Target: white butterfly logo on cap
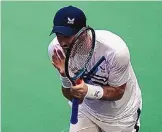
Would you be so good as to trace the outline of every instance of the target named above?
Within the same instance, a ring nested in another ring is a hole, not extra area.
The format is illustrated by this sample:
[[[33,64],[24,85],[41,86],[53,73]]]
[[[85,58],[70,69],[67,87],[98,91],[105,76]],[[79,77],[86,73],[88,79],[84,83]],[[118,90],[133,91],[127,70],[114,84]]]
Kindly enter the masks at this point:
[[[74,24],[75,18],[70,19],[68,16],[68,22],[66,23],[70,24]]]

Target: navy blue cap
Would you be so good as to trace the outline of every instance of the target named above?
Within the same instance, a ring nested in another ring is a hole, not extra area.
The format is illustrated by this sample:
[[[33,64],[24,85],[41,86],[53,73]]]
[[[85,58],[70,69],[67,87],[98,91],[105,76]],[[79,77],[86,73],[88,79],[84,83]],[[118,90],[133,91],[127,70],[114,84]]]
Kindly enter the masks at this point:
[[[57,11],[57,12],[54,17],[53,22],[53,28],[50,35],[54,33],[59,33],[65,36],[71,36],[75,34],[82,28],[86,26],[86,17],[83,11],[80,9],[76,7],[70,6],[66,7],[64,7]]]

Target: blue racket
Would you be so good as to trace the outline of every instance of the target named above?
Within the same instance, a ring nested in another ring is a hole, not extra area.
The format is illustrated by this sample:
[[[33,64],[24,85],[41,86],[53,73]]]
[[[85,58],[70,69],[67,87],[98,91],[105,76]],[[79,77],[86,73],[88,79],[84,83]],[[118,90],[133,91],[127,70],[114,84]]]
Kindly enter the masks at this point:
[[[80,84],[83,76],[86,70],[86,68],[91,59],[94,50],[95,44],[95,34],[94,30],[90,27],[83,27],[75,36],[71,44],[67,50],[66,54],[65,65],[65,71],[66,75],[71,81],[73,85]],[[73,98],[72,103],[72,110],[70,123],[75,124],[78,122],[78,110],[79,102],[77,98]]]
[[[73,85],[80,84],[84,76],[87,71],[87,67],[92,57],[93,51],[94,53],[95,43],[95,33],[93,29],[89,27],[84,27],[77,33],[72,42],[69,48],[67,49],[65,63],[65,71],[66,75],[71,81]],[[77,98],[73,98],[72,103],[72,110],[70,123],[75,124],[78,122],[78,111],[79,101]],[[101,57],[101,58],[94,66],[89,72],[87,77],[89,78],[89,75],[96,72],[98,69],[97,67],[102,63],[105,58],[103,57]]]

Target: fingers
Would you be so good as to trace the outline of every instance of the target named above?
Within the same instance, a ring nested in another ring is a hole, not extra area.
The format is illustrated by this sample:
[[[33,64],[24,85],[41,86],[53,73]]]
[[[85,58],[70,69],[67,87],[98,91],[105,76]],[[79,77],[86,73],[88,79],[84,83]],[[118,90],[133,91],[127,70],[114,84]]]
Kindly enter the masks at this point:
[[[72,86],[72,88],[70,90],[71,93],[74,97],[79,98],[84,98],[86,94],[88,89],[83,80],[82,83],[78,85],[74,86]]]
[[[71,89],[76,90],[84,88],[84,81],[82,81],[84,80],[80,81],[80,83],[74,86],[71,87],[73,88]]]
[[[78,99],[83,99],[85,97],[80,93],[76,93],[72,95],[74,96],[73,97],[77,98]]]
[[[53,51],[54,53],[52,57],[52,62],[53,60],[52,64],[55,65],[59,64],[60,65],[65,63],[64,60],[65,62],[65,58],[62,52],[60,51],[62,50],[58,50],[54,49]]]
[[[75,85],[77,86],[72,86],[72,88],[70,88],[74,91],[77,91],[81,89],[83,89],[83,87],[79,85]]]
[[[73,95],[75,98],[80,99],[82,98],[82,95],[78,95],[80,94],[76,95]]]
[[[82,88],[76,89],[72,89],[71,87],[70,91],[72,94],[81,93],[85,92],[84,91],[84,89]]]
[[[61,60],[64,60],[65,58],[61,50],[57,50],[58,56],[59,56]]]
[[[54,55],[53,56],[58,58],[56,59],[59,59],[64,60],[65,58],[65,57],[61,50],[57,49],[58,50],[54,49],[53,53],[54,51]]]
[[[53,53],[54,51],[54,53],[52,57],[53,62],[57,61],[59,59],[57,53],[55,49],[54,49]]]
[[[52,62],[53,66],[58,69],[57,64],[57,62],[56,64],[53,60]]]

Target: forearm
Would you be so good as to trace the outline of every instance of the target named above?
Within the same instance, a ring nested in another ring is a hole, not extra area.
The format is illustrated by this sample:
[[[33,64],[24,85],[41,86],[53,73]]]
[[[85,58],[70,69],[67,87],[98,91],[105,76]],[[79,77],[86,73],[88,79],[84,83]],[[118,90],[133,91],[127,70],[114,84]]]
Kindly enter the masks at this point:
[[[123,95],[125,90],[123,88],[119,88],[108,86],[104,86],[102,87],[103,89],[103,95],[101,99],[99,100],[104,100],[113,101],[120,100],[121,99]]]
[[[66,98],[71,101],[72,101],[73,97],[71,94],[70,89],[71,88],[66,88],[62,87],[62,93],[64,96]]]
[[[96,86],[88,84],[87,85],[87,89],[88,89],[87,93],[85,97],[91,99],[98,99],[102,100],[113,101],[120,100],[122,97],[124,93],[126,84],[122,84],[124,85],[118,87],[106,86],[100,87],[102,86]]]
[[[122,84],[124,85],[118,87],[106,86],[100,87],[102,86],[96,86],[88,84],[83,83],[83,82],[79,85],[75,86],[75,88],[73,88],[74,86],[73,87],[69,79],[66,77],[61,76],[62,86],[62,92],[65,98],[66,98],[71,101],[72,101],[73,97],[76,97],[81,99],[79,100],[83,100],[84,97],[91,99],[96,99],[112,101],[120,100],[122,97],[124,93],[126,84]],[[85,95],[83,96],[78,96],[78,92],[81,94],[79,95]],[[79,89],[77,88],[78,86],[79,88]],[[86,89],[86,93],[85,91]]]

